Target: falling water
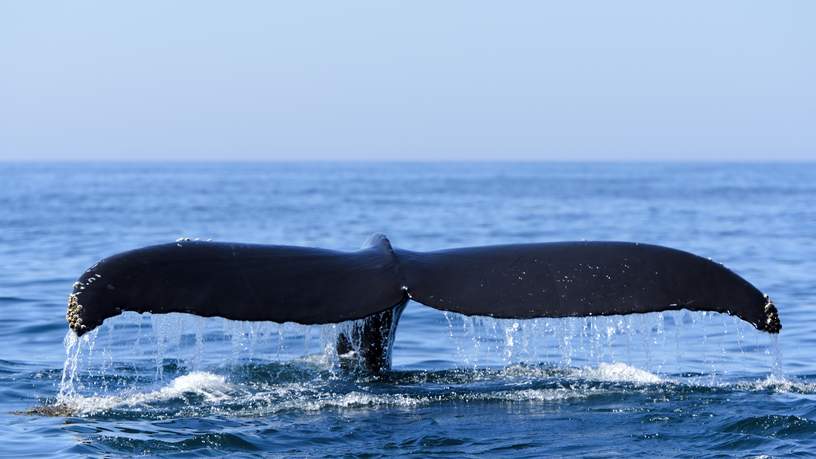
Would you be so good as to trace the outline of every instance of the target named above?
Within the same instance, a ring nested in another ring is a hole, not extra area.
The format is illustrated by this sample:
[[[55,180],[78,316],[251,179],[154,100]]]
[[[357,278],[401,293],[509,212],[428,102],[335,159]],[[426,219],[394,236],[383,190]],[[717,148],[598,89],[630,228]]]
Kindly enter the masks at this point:
[[[517,320],[470,317],[452,313],[443,313],[449,346],[455,350],[450,366],[477,370],[481,368],[533,368],[541,364],[554,364],[563,369],[603,369],[623,374],[639,369],[673,379],[693,375],[688,381],[715,384],[719,375],[728,374],[729,368],[738,366],[728,351],[736,335],[742,352],[745,324],[731,317],[710,315],[697,317],[684,311],[636,316]],[[362,325],[361,321],[310,327],[294,324],[232,322],[214,318],[203,318],[182,314],[154,315],[148,320],[134,313],[127,313],[80,338],[70,331],[65,336],[65,360],[57,402],[64,403],[86,388],[99,395],[128,389],[132,381],[153,366],[153,386],[161,387],[168,379],[195,372],[212,371],[234,375],[256,362],[302,362],[325,369],[332,375],[341,374],[336,349],[338,334],[343,333],[350,337],[352,349],[360,353],[359,333],[353,332]],[[781,379],[781,355],[774,336],[764,352],[769,356],[769,373]],[[134,365],[129,374],[117,375],[112,362],[132,361]],[[702,349],[711,349],[711,340],[719,340],[721,355],[706,354]],[[625,363],[624,371],[614,366]]]
[[[450,339],[460,365],[466,367],[504,366],[520,363],[555,362],[565,367],[576,366],[582,367],[622,361],[635,366],[660,373],[680,374],[690,372],[708,375],[710,384],[716,381],[719,376],[739,367],[739,361],[734,361],[730,348],[736,346],[738,352],[744,353],[742,342],[749,325],[729,316],[710,314],[698,317],[685,311],[626,316],[621,316],[523,320],[476,318],[450,313],[444,314]],[[720,356],[710,352],[712,342],[719,344]],[[779,366],[774,362],[768,367]],[[771,344],[770,349],[777,349]]]
[[[75,393],[74,380],[78,364],[80,347],[80,340],[76,333],[69,329],[66,334],[64,340],[65,353],[66,355],[60,385],[58,396],[58,400],[61,401],[67,397]]]

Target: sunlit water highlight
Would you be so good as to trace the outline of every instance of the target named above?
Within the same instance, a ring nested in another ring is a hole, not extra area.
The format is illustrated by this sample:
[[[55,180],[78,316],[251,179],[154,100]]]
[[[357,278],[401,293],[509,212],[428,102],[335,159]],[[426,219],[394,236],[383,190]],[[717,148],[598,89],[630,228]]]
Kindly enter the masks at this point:
[[[0,201],[8,211],[1,216],[0,255],[6,269],[0,280],[0,347],[0,399],[5,432],[0,432],[4,455],[181,455],[270,454],[282,456],[400,455],[583,456],[810,456],[816,449],[816,365],[813,360],[813,291],[816,172],[813,166],[653,165],[397,165],[59,166],[14,166],[0,171]],[[410,302],[400,323],[394,350],[394,371],[378,377],[342,369],[334,348],[337,334],[353,323],[308,327],[293,324],[247,323],[177,314],[151,316],[125,313],[79,339],[66,331],[64,301],[75,277],[98,258],[120,250],[189,236],[207,239],[312,245],[353,250],[373,231],[385,231],[398,246],[421,250],[461,245],[570,239],[629,239],[675,246],[716,258],[743,275],[776,298],[785,330],[777,340],[730,316],[679,311],[645,315],[515,321],[447,314]]]

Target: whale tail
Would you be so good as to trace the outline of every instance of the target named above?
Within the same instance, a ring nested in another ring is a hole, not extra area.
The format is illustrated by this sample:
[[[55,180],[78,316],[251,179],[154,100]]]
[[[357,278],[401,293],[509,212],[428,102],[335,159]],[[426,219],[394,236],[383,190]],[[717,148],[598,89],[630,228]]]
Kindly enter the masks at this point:
[[[718,263],[683,251],[653,245],[621,242],[566,242],[489,246],[416,253],[393,248],[385,236],[375,235],[356,253],[312,248],[191,241],[187,240],[124,252],[102,260],[82,274],[70,296],[67,316],[70,327],[80,336],[100,325],[105,319],[127,311],[159,313],[180,312],[238,320],[322,324],[364,319],[357,328],[338,337],[338,354],[358,353],[367,368],[375,372],[388,370],[396,326],[408,298],[437,309],[465,314],[504,318],[564,317],[627,314],[683,309],[733,314],[764,332],[779,333],[781,325],[775,305],[753,285]]]

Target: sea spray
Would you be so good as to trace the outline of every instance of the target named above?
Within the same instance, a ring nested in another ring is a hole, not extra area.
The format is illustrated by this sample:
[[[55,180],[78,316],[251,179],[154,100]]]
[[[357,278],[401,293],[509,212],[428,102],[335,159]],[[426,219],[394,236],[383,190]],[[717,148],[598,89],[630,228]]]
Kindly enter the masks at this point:
[[[76,373],[76,368],[78,364],[79,351],[80,343],[79,338],[73,330],[69,329],[64,337],[65,357],[58,395],[57,397],[58,401],[62,401],[69,396],[75,393],[74,380]]]
[[[161,326],[164,322],[164,319],[151,314],[151,324],[154,331],[155,349],[156,375],[155,378],[158,381],[163,381],[164,377],[163,369],[164,369],[165,344],[167,339],[167,329]]]
[[[727,342],[743,335],[743,323],[729,317],[672,311],[666,313],[631,316],[518,320],[469,317],[454,313],[443,313],[439,316],[448,331],[439,335],[452,341],[440,346],[456,349],[449,358],[450,367],[471,369],[551,362],[562,368],[596,368],[603,364],[622,363],[657,374],[693,372],[700,383],[713,384],[720,374],[727,374],[727,366],[738,367],[729,346],[744,354],[741,344]],[[110,319],[99,330],[99,340],[95,341],[96,331],[78,339],[72,332],[65,336],[66,358],[60,383],[59,399],[64,399],[82,389],[81,380],[96,392],[114,393],[153,371],[156,386],[191,371],[233,372],[259,361],[267,364],[272,361],[302,361],[341,376],[336,348],[338,334],[359,335],[352,332],[363,323],[355,321],[311,327],[294,324],[231,322],[216,318],[202,318],[181,314],[155,315],[146,320],[134,313]],[[781,374],[781,358],[778,354],[778,346],[771,341],[765,352],[773,359],[772,372]],[[132,370],[111,372],[114,363],[131,366]],[[351,344],[354,351],[359,353],[360,339],[354,339]],[[710,354],[712,348],[722,352]],[[399,365],[399,353],[394,362]]]
[[[78,378],[82,361],[82,356],[83,344],[93,350],[95,340],[97,335],[96,331],[88,333],[81,337],[78,337],[75,332],[69,329],[66,333],[63,341],[65,350],[65,360],[61,377],[57,399],[59,403],[77,394]]]
[[[782,352],[779,343],[779,334],[771,334],[769,337],[770,342],[769,347],[772,358],[771,369],[770,371],[772,376],[779,379],[784,379],[782,356]]]
[[[197,317],[195,319],[195,346],[192,360],[192,370],[199,370],[202,365],[202,359],[204,351],[205,318]]]

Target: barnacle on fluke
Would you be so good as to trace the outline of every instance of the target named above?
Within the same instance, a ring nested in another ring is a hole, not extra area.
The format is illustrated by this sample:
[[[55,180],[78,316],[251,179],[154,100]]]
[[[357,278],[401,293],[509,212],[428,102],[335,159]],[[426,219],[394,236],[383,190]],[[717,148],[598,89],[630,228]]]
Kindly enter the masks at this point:
[[[68,306],[66,316],[68,322],[71,329],[80,334],[88,328],[83,324],[83,320],[81,314],[83,307],[78,301],[78,293],[71,293],[68,298]]]
[[[771,299],[765,294],[766,303],[764,309],[766,316],[765,323],[759,328],[770,333],[779,333],[782,327],[777,308]]]

